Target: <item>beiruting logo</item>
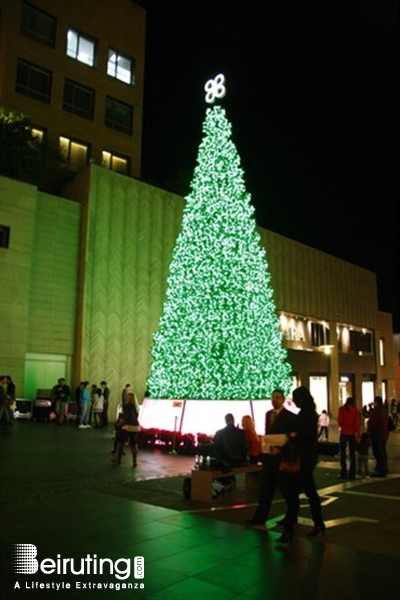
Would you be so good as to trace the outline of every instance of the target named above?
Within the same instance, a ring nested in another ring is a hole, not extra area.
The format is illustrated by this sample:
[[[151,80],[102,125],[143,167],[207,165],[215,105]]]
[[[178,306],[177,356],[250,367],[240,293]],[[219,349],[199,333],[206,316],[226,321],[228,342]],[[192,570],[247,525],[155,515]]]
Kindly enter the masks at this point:
[[[64,558],[58,553],[55,559],[45,557],[42,561],[37,560],[37,547],[32,544],[12,544],[12,564],[14,573],[22,575],[28,575],[40,572],[45,575],[71,575],[75,576],[100,575],[108,575],[113,576],[119,580],[125,580],[131,576],[131,558],[121,558],[114,561],[108,558],[99,558],[96,554],[92,555],[88,554],[83,558],[78,559],[72,558]],[[120,586],[130,590],[140,586],[136,583],[85,583],[77,581],[75,585],[77,589],[93,588],[114,589],[120,589]],[[133,563],[135,579],[144,579],[144,556],[135,556]],[[30,584],[26,583],[29,588],[71,588],[71,583],[42,583],[34,582]],[[14,588],[21,588],[17,581]],[[145,587],[142,582],[140,588]]]

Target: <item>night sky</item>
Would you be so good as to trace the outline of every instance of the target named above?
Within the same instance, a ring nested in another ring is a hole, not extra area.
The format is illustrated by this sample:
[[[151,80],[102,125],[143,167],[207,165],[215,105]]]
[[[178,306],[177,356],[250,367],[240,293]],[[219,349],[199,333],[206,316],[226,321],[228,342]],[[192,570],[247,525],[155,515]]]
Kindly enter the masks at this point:
[[[195,166],[206,108],[203,89],[206,81],[220,73],[225,74],[227,94],[222,103],[233,128],[233,138],[240,156],[247,186],[256,210],[256,224],[375,272],[378,278],[379,309],[393,314],[394,332],[399,332],[399,260],[398,35],[398,0],[317,2],[245,2],[138,0],[138,4],[147,9],[147,30],[142,175],[144,180],[165,188],[181,174],[191,175]]]

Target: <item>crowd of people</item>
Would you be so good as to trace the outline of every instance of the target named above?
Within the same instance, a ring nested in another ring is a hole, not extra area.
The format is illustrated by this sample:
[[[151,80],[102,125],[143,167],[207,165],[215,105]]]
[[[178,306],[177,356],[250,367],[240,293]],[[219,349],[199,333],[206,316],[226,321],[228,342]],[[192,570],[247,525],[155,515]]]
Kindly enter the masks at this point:
[[[70,405],[74,402],[75,412],[73,419],[76,425],[81,429],[92,428],[103,428],[108,426],[108,414],[110,391],[105,380],[101,381],[99,385],[95,384],[91,384],[87,381],[83,381],[77,386],[73,398],[70,389],[64,377],[58,379],[57,384],[52,387],[51,394],[51,409],[56,421],[59,425],[63,425],[70,417]]]
[[[258,463],[263,464],[258,503],[252,518],[246,523],[248,527],[265,530],[275,492],[279,489],[287,505],[286,515],[278,524],[285,528],[278,542],[287,543],[293,538],[299,510],[299,496],[302,492],[307,496],[314,525],[308,536],[313,537],[324,534],[325,528],[320,501],[314,478],[314,471],[318,462],[318,441],[322,439],[327,442],[329,438],[330,419],[326,409],[318,415],[313,397],[304,385],[293,390],[293,401],[298,410],[297,414],[285,408],[285,397],[282,390],[277,389],[272,392],[272,409],[265,414],[265,436],[270,441],[266,448],[262,446],[262,436],[257,433],[253,418],[249,415],[242,416],[241,427],[235,425],[235,419],[230,413],[225,416],[225,427],[215,433],[212,445],[206,447],[206,453],[215,457],[215,468],[228,472],[239,466]],[[399,404],[394,398],[390,403],[375,395],[374,401],[360,411],[357,407],[353,397],[348,397],[343,405],[339,407],[337,418],[339,433],[340,467],[340,479],[351,480],[373,476],[384,478],[388,472],[387,442],[390,432],[398,426]],[[139,406],[131,385],[127,383],[121,393],[121,409],[114,423],[115,434],[112,463],[120,466],[125,446],[129,447],[132,458],[132,468],[137,466],[139,422]],[[83,381],[77,386],[74,397],[77,409],[76,424],[81,429],[92,427],[101,429],[109,426],[109,413],[110,390],[104,379],[99,385]],[[13,406],[16,400],[15,384],[10,376],[0,376],[0,423],[6,427],[13,422]],[[60,378],[52,389],[51,398],[52,409],[57,417],[57,421],[61,426],[68,417],[71,391],[64,378]],[[235,487],[235,477],[231,475],[220,479],[224,491]],[[289,449],[299,468],[288,471],[282,467],[287,461]],[[376,469],[370,474],[369,463],[369,451],[371,447]],[[281,441],[283,433],[285,442]]]
[[[235,426],[234,416],[230,413],[225,416],[226,426],[215,433],[212,444],[201,451],[216,457],[213,468],[228,472],[237,467],[258,462],[262,464],[262,474],[260,483],[258,503],[252,518],[246,521],[246,526],[254,529],[265,530],[274,496],[278,488],[286,504],[286,515],[276,524],[284,527],[278,542],[288,543],[293,537],[298,518],[300,493],[304,493],[309,502],[313,525],[308,535],[312,538],[325,534],[325,527],[320,500],[314,477],[314,471],[318,462],[318,440],[329,441],[329,416],[325,410],[319,415],[313,398],[307,387],[301,386],[293,391],[292,398],[298,410],[297,414],[285,408],[285,397],[283,391],[278,389],[272,393],[272,409],[265,414],[265,438],[269,445],[261,446],[262,437],[256,433],[253,420],[248,414],[242,418],[241,427]],[[384,478],[388,472],[386,445],[390,430],[391,412],[380,396],[376,396],[369,409],[367,421],[357,408],[353,397],[348,397],[343,405],[339,407],[337,418],[339,430],[340,478],[351,480],[373,476]],[[231,474],[220,479],[224,491],[235,487],[235,477]],[[376,469],[370,474],[369,463],[369,448],[371,447]],[[293,465],[287,469],[287,460],[293,461]]]
[[[80,382],[75,391],[75,404],[77,408],[75,423],[79,429],[93,428],[98,429],[108,428],[109,422],[109,414],[110,392],[107,382],[103,380],[100,385],[91,384],[87,381]],[[124,446],[129,446],[132,457],[132,466],[137,467],[137,436],[140,429],[138,420],[139,408],[136,397],[129,382],[124,387],[121,394],[121,409],[114,423],[114,441],[112,453],[116,455],[112,460],[113,464],[121,465],[121,457],[125,455]],[[62,426],[68,414],[68,407],[71,397],[70,389],[64,378],[60,378],[52,390],[52,406],[57,416],[57,422]]]
[[[110,390],[105,380],[101,381],[99,385],[82,380],[75,390],[74,397],[64,377],[60,377],[51,390],[49,414],[55,416],[52,420],[60,425],[64,425],[68,421],[74,422],[79,429],[86,429],[90,428],[101,429],[108,428],[109,422]],[[131,385],[127,383],[122,389],[120,411],[116,419],[112,420],[114,428],[114,448],[112,452],[115,456],[112,462],[119,465],[124,454],[124,446],[127,445],[130,449],[132,457],[132,466],[137,467],[137,438],[140,428],[138,419],[139,413],[139,406]],[[6,430],[13,424],[16,398],[16,388],[11,376],[0,376],[0,422],[2,431]],[[75,414],[71,414],[71,404],[73,404]]]
[[[314,478],[314,470],[318,461],[318,422],[319,418],[313,398],[306,387],[302,386],[293,391],[293,400],[298,410],[297,414],[284,407],[285,401],[284,391],[277,389],[272,392],[272,409],[265,414],[265,438],[256,432],[253,419],[248,414],[241,419],[241,428],[235,425],[234,416],[229,412],[225,417],[226,426],[216,432],[211,443],[200,449],[200,453],[215,456],[214,468],[230,474],[218,479],[226,492],[235,486],[235,477],[231,472],[233,468],[256,463],[262,463],[262,474],[260,483],[258,503],[252,518],[246,521],[246,526],[254,529],[267,530],[266,523],[275,494],[278,488],[286,502],[287,508],[285,516],[279,523],[284,529],[278,541],[283,544],[289,542],[293,537],[298,518],[300,493],[304,492],[309,500],[314,525],[308,536],[315,537],[324,533],[325,529],[320,501]],[[289,462],[290,470],[283,468]],[[267,445],[262,445],[263,440]]]

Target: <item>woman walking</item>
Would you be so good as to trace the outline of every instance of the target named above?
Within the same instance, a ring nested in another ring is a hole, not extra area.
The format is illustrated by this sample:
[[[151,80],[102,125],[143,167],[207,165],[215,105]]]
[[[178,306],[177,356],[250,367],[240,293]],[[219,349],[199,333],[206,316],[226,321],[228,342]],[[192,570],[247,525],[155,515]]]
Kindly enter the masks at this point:
[[[139,411],[135,400],[135,396],[133,392],[128,392],[124,403],[122,417],[118,419],[116,431],[117,444],[116,453],[116,457],[111,461],[115,464],[120,465],[123,452],[124,445],[128,444],[130,448],[132,456],[132,467],[137,467],[137,438],[140,428],[138,418]]]
[[[303,490],[309,501],[311,513],[314,524],[313,529],[308,533],[308,537],[315,537],[325,532],[325,525],[323,520],[320,497],[317,491],[314,477],[314,473],[318,460],[318,449],[317,445],[318,429],[318,415],[314,400],[309,391],[305,386],[300,386],[293,391],[293,401],[300,410],[297,416],[297,431],[296,442],[301,461],[300,480],[300,491]]]

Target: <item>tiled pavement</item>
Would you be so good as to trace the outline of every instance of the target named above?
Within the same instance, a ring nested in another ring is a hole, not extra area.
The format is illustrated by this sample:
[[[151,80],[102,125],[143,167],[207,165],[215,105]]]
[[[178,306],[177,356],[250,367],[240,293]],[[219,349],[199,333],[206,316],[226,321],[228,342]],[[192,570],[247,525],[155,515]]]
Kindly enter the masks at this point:
[[[279,496],[274,503],[268,533],[245,529],[242,522],[252,514],[257,492],[245,490],[239,477],[237,490],[221,496],[210,506],[185,500],[181,492],[182,479],[191,469],[193,458],[154,451],[140,452],[138,469],[131,469],[128,454],[119,468],[110,464],[111,433],[103,430],[80,430],[70,425],[60,427],[54,424],[17,421],[11,434],[0,435],[1,598],[37,599],[100,600],[128,599],[165,600],[259,600],[398,600],[400,595],[399,574],[400,542],[400,430],[392,433],[389,442],[390,478],[340,483],[337,477],[339,473],[337,458],[321,461],[316,472],[318,485],[323,500],[327,531],[324,539],[311,541],[305,537],[311,523],[307,502],[303,500],[297,534],[289,546],[277,545],[280,530],[273,525],[285,509]],[[75,558],[74,569],[78,570],[82,558],[109,558],[113,568],[127,566],[126,558],[131,560],[131,574],[125,579],[119,579],[113,574],[72,575],[68,566],[67,574],[16,574],[10,555],[16,544],[34,544],[38,561]],[[144,556],[144,579],[135,579],[133,569],[136,556]],[[132,584],[133,589],[115,589],[119,585]],[[56,584],[64,585],[64,589],[56,590]],[[50,587],[39,589],[40,582]]]

